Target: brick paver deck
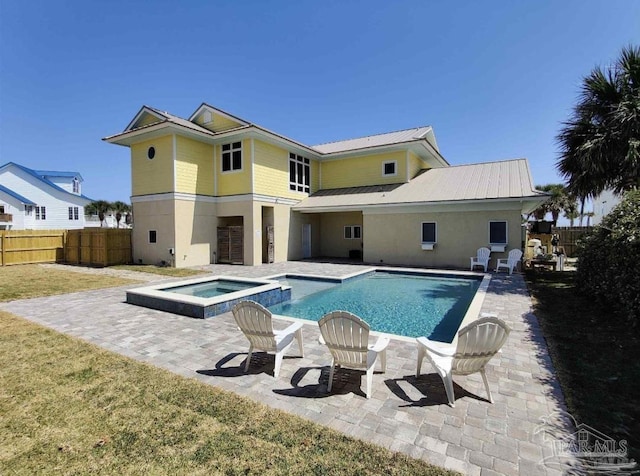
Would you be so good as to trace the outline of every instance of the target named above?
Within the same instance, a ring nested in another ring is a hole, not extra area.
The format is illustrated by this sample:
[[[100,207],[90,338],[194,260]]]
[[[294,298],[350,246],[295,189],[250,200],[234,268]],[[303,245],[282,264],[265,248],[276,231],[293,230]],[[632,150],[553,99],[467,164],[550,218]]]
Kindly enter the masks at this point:
[[[326,393],[330,355],[318,342],[319,329],[314,321],[303,327],[305,358],[294,357],[296,345],[284,360],[279,378],[272,378],[273,356],[255,354],[247,375],[241,370],[249,343],[237,328],[230,312],[205,321],[125,304],[125,290],[131,286],[2,303],[1,309],[122,354],[207,383],[308,419],[355,437],[467,474],[560,474],[559,470],[543,463],[542,459],[553,455],[549,441],[543,441],[543,435],[535,432],[542,418],[565,408],[562,394],[522,276],[499,274],[493,276],[481,311],[495,313],[511,327],[512,331],[502,353],[488,364],[487,374],[494,399],[493,405],[487,402],[480,374],[455,378],[456,408],[448,407],[444,386],[426,360],[420,378],[415,377],[417,352],[414,343],[393,338],[388,349],[387,373],[375,373],[372,398],[367,401],[362,390],[365,382],[363,372],[344,370],[337,371],[332,394]],[[290,262],[252,267],[213,265],[206,268],[215,274],[260,277],[286,272],[339,276],[354,272],[354,265],[311,262]],[[557,437],[570,432],[570,428],[561,430]]]

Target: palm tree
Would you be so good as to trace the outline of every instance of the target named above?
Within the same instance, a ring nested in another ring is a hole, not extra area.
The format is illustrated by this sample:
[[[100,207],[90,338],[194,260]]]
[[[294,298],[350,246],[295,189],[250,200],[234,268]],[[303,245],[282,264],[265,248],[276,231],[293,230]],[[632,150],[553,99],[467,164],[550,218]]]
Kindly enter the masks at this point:
[[[103,222],[105,218],[105,214],[112,208],[112,204],[110,202],[103,200],[98,200],[91,203],[90,205],[97,213],[100,220],[101,226],[103,226]]]
[[[564,209],[564,217],[570,220],[570,226],[573,227],[575,219],[579,218],[578,205],[576,200],[569,198],[567,203]]]
[[[127,214],[130,212],[131,208],[129,205],[121,201],[117,201],[111,204],[111,208],[115,213],[115,217],[117,225],[117,228],[119,228],[119,224],[123,214]]]
[[[548,184],[544,185],[537,185],[536,190],[542,191],[550,194],[549,199],[533,212],[537,219],[543,219],[545,215],[549,212],[552,214],[552,218],[554,222],[558,220],[560,214],[569,204],[570,200],[566,191],[566,188],[564,184]]]
[[[640,185],[640,48],[629,46],[624,48],[613,66],[604,71],[597,66],[583,81],[578,104],[574,107],[572,117],[564,125],[557,137],[560,148],[560,158],[556,166],[568,183],[569,192],[580,198],[592,198],[606,189],[611,189],[617,193],[636,188]]]

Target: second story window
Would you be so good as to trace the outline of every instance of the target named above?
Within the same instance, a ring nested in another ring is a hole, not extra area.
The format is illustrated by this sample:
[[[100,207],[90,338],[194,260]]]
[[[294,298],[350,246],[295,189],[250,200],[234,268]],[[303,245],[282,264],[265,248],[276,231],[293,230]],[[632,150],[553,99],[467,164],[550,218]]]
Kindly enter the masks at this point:
[[[309,159],[293,153],[289,153],[290,184],[290,190],[309,193],[310,189],[310,163]]]
[[[78,179],[74,177],[72,185],[73,189],[73,193],[75,193],[79,194],[80,192],[80,183]]]
[[[234,171],[242,169],[242,142],[236,142],[228,144],[222,144],[222,172]]]
[[[38,220],[45,220],[46,218],[46,207],[42,206],[36,206],[35,209],[35,219]]]
[[[382,174],[384,177],[393,176],[397,175],[397,161],[393,160],[395,161],[387,161],[383,162],[382,167]]]

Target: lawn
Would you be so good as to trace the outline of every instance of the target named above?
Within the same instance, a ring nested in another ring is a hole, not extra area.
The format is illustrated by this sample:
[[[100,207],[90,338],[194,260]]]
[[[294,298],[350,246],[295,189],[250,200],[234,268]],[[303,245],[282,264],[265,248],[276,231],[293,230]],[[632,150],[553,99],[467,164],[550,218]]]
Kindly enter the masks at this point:
[[[0,267],[0,301],[7,301],[60,294],[102,288],[119,286],[136,283],[136,281],[117,277],[105,276],[47,268],[35,265],[17,265]]]
[[[164,267],[155,265],[117,265],[109,267],[109,269],[123,270],[141,272],[156,274],[165,276],[180,277],[186,277],[206,274],[206,271],[196,270],[185,268]]]
[[[427,475],[454,474],[436,466],[354,439],[322,426],[191,379],[106,351],[76,338],[59,333],[4,312],[0,313],[0,474],[258,474],[262,475],[295,474],[340,475],[344,474]],[[99,275],[90,275],[27,265],[0,268],[0,301],[126,284],[130,281]]]
[[[638,331],[620,323],[606,306],[599,305],[590,298],[579,293],[574,284],[575,272],[527,272],[526,279],[534,300],[535,313],[539,320],[570,412],[580,423],[584,423],[617,440],[628,440],[630,457],[640,460],[640,373],[640,337]]]

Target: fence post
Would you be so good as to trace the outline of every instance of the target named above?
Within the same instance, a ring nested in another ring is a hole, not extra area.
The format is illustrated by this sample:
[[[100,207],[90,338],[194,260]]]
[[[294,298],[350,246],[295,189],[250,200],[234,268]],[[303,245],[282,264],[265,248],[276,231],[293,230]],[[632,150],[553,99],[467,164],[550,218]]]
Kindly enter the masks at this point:
[[[5,233],[1,231],[0,236],[0,265],[4,267],[5,242],[4,237],[5,237]]]

